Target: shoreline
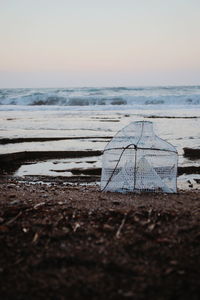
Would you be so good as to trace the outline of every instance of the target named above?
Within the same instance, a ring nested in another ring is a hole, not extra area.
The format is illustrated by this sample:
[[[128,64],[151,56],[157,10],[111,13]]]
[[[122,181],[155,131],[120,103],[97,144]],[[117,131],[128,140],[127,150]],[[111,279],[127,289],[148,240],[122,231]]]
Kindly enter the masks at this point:
[[[101,165],[99,162],[99,158],[102,154],[101,150],[84,150],[80,151],[27,151],[5,154],[0,154],[0,176],[2,181],[6,181],[9,177],[19,181],[34,182],[40,181],[47,182],[57,182],[55,181],[63,182],[87,184],[90,183],[99,183],[101,174]],[[185,157],[193,156],[190,165],[178,166],[177,178],[180,178],[180,189],[192,190],[190,188],[199,189],[200,180],[199,176],[200,172],[200,166],[195,163],[199,158],[200,149],[184,148],[185,153],[184,154]],[[47,162],[50,166],[41,173],[40,173]],[[39,170],[34,173],[34,172],[30,170]],[[20,167],[24,170],[20,172]],[[61,159],[67,160],[66,162]],[[41,166],[38,168],[38,164]],[[55,161],[51,160],[55,159]]]
[[[0,299],[35,299],[93,299],[97,300],[112,299],[124,300],[128,299],[197,300],[200,293],[199,281],[200,275],[200,237],[199,233],[200,215],[200,179],[199,170],[200,162],[195,150],[195,159],[184,156],[183,147],[199,148],[199,118],[198,105],[199,97],[192,88],[192,99],[186,100],[191,91],[186,89],[156,89],[130,91],[131,100],[138,100],[132,105],[109,105],[115,93],[123,97],[129,92],[121,90],[78,91],[81,98],[73,102],[82,105],[87,97],[98,99],[96,92],[100,92],[106,105],[100,106],[95,105],[87,106],[12,106],[2,107],[0,124],[2,129],[0,143],[1,153],[7,153],[0,158]],[[109,139],[113,137],[117,131],[126,126],[132,121],[153,120],[156,134],[174,145],[179,153],[179,173],[188,174],[178,177],[178,194],[150,193],[130,193],[126,194],[101,192],[99,185],[101,166],[101,153]],[[33,91],[29,90],[25,98],[16,91],[11,95],[6,95],[7,99],[17,97],[19,104],[30,104]],[[53,90],[55,103],[59,104],[59,90]],[[76,96],[77,90],[71,90],[71,97]],[[50,101],[47,89],[44,96]],[[41,101],[41,94],[37,94],[36,98]],[[67,98],[69,92],[64,92]],[[190,174],[195,170],[197,174]]]

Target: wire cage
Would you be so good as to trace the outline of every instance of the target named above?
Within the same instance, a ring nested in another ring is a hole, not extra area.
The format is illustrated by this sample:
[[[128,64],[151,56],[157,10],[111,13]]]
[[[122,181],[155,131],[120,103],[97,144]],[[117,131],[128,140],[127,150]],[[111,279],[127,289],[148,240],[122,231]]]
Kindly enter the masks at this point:
[[[136,122],[132,122],[117,133],[107,145],[104,150],[102,162],[101,187],[101,191],[124,192],[130,192],[141,191],[154,192],[177,193],[177,173],[178,155],[174,146],[156,136],[153,130],[153,123],[148,121],[138,121]]]

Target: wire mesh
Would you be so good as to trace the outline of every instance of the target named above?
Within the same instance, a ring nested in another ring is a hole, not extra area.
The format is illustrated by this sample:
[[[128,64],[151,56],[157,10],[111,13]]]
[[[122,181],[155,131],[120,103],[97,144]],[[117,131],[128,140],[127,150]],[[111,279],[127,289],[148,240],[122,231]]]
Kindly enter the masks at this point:
[[[123,192],[146,191],[157,192],[161,191],[167,193],[175,193],[177,190],[177,170],[178,156],[175,147],[155,135],[152,122],[142,121],[133,122],[118,132],[114,137],[107,145],[104,151],[102,163],[101,187],[102,191]]]

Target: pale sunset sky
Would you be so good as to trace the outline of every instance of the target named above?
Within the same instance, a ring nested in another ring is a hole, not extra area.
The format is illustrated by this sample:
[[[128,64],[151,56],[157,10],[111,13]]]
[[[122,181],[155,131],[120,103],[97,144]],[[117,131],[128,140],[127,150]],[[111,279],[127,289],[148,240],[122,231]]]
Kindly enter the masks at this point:
[[[111,86],[126,85],[130,86],[143,85],[191,85],[200,84],[200,0],[71,0],[0,0],[0,88],[13,87],[55,87],[78,86]]]

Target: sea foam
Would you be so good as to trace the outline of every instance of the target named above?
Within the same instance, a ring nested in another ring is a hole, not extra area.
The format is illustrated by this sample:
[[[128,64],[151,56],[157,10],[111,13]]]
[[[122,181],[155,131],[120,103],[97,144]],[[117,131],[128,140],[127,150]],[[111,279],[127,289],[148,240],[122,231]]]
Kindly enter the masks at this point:
[[[145,110],[149,106],[187,106],[200,105],[200,86],[195,86],[169,87],[121,87],[99,88],[90,88],[46,89],[0,89],[0,109],[10,106],[54,106],[81,107],[85,106],[89,107],[98,106],[132,106],[139,107],[145,106]]]

